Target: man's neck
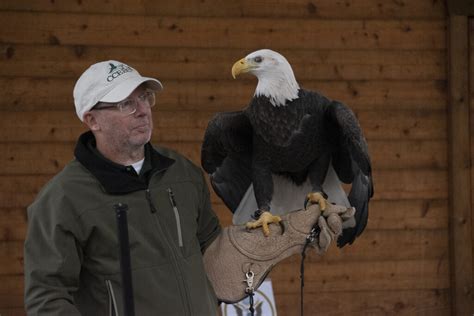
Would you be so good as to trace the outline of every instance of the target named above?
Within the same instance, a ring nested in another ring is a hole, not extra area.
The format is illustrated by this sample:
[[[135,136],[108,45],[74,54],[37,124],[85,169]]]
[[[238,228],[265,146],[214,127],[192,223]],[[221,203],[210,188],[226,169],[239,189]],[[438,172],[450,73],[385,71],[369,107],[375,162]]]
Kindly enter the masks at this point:
[[[115,147],[109,146],[104,145],[97,143],[97,150],[106,158],[118,164],[126,166],[131,165],[145,158],[145,152],[144,145],[134,148],[126,148],[116,149]]]

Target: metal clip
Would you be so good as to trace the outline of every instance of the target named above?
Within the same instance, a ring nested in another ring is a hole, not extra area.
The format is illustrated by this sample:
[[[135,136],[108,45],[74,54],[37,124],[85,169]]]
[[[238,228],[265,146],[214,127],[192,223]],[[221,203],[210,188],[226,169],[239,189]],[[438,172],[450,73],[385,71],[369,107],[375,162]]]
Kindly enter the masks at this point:
[[[307,235],[306,239],[308,243],[313,243],[315,240],[319,235],[320,231],[319,227],[313,227],[310,232],[309,235]]]
[[[310,243],[314,242],[316,233],[316,229],[313,227],[310,232],[308,236],[306,238]]]
[[[246,276],[246,280],[242,281],[247,283],[246,293],[253,293],[254,291],[253,285],[254,277],[254,272],[252,271],[250,271],[245,274]]]

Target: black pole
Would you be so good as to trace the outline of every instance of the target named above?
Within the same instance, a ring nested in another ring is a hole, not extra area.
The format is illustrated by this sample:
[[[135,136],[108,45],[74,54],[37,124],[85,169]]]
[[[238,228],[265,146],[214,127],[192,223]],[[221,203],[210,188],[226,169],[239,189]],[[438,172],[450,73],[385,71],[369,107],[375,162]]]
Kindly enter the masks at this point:
[[[124,315],[127,316],[134,316],[134,306],[133,291],[132,280],[131,265],[129,241],[127,215],[128,205],[126,204],[119,203],[114,205],[114,208],[116,213],[119,245],[120,264],[122,279],[123,297],[124,303],[123,301]]]

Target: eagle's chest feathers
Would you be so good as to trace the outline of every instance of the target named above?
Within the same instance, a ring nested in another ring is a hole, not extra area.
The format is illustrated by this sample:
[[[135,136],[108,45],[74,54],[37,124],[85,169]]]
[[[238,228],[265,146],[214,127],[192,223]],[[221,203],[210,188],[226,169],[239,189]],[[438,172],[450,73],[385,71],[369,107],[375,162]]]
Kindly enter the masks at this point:
[[[250,118],[254,131],[267,143],[271,145],[283,146],[287,146],[290,144],[291,138],[299,129],[302,116],[295,106],[274,106],[264,98],[261,97],[256,99],[250,107]]]

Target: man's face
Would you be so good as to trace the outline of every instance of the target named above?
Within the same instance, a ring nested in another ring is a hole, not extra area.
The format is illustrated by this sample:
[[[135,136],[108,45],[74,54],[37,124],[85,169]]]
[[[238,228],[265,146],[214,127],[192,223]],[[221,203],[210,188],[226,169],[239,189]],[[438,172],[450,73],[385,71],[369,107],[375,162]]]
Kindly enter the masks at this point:
[[[142,85],[135,89],[127,99],[134,99],[138,101],[137,109],[135,113],[126,116],[115,107],[101,110],[92,110],[97,125],[99,129],[96,131],[101,139],[108,143],[107,146],[112,146],[119,150],[135,149],[141,147],[150,141],[153,127],[151,109],[147,102],[139,101],[138,96],[142,95],[146,90],[146,85]]]

